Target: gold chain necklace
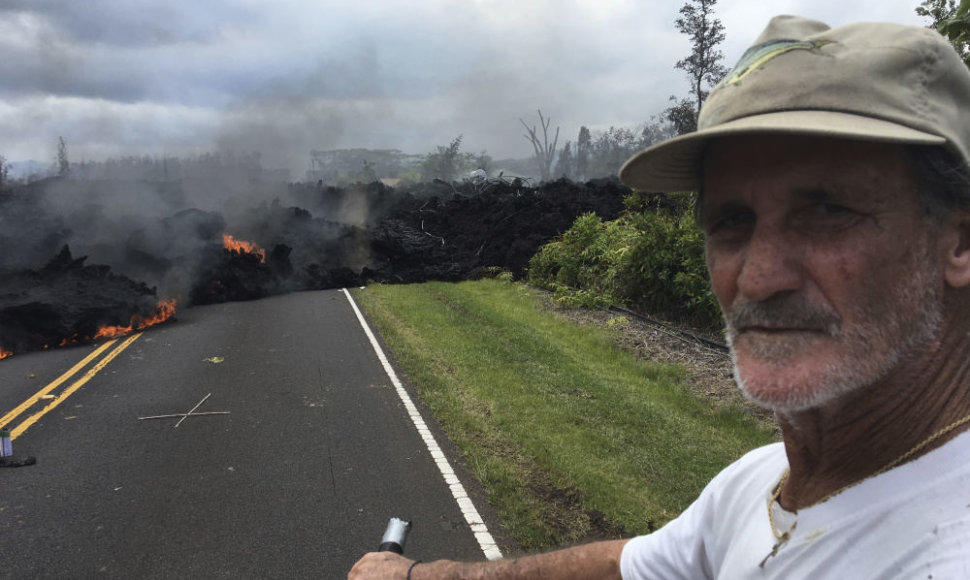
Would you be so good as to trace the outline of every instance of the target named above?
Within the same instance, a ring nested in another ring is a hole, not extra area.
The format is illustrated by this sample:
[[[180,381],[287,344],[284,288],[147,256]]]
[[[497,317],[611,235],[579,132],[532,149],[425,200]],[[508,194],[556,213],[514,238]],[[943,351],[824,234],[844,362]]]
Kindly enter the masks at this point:
[[[862,479],[855,481],[828,494],[812,504],[812,506],[823,503],[845,491],[896,467],[909,459],[925,447],[961,426],[970,422],[970,415],[967,415],[931,435],[901,455],[878,470]],[[797,525],[797,520],[788,531],[781,533],[777,530],[774,522],[772,506],[779,499],[790,474],[790,470],[786,469],[774,490],[768,502],[768,517],[771,530],[778,541],[773,546],[771,552],[760,562],[759,567],[763,567],[770,558],[776,555],[781,547],[791,538],[791,534]]]

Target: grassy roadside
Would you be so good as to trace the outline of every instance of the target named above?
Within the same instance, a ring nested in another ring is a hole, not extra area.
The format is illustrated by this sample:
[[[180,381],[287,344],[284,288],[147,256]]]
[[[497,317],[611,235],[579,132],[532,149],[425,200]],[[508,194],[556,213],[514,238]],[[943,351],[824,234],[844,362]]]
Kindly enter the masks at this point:
[[[665,523],[688,505],[716,472],[749,449],[773,440],[770,432],[736,409],[718,409],[694,397],[683,384],[685,375],[681,367],[640,362],[615,347],[608,331],[571,324],[538,309],[539,299],[524,285],[494,280],[454,284],[439,283],[369,287],[355,294],[424,400],[482,482],[508,533],[527,551],[552,548],[594,538],[646,532]]]

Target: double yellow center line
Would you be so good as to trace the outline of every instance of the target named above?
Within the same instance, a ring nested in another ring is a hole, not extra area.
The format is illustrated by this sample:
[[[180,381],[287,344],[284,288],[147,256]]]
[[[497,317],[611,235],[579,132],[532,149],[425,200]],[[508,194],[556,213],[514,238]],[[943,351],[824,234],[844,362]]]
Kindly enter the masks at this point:
[[[114,345],[118,339],[112,339],[100,346],[66,372],[0,418],[0,427],[8,427],[11,439],[15,439],[46,414],[58,406],[62,402],[86,383],[132,343],[140,337],[141,332],[128,337],[83,374],[58,393],[52,395],[55,390],[78,374],[90,363],[95,360]],[[15,427],[11,427],[12,423],[42,400],[51,399],[49,403],[22,421]]]

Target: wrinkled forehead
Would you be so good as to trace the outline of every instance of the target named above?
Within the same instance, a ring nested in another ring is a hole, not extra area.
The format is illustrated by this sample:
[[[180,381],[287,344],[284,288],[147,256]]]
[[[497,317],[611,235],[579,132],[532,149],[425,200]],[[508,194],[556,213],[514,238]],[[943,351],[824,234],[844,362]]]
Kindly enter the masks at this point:
[[[766,134],[730,137],[713,140],[707,144],[700,166],[702,190],[705,194],[725,189],[733,191],[754,186],[779,187],[787,185],[804,188],[824,183],[835,184],[843,183],[846,187],[876,191],[891,186],[895,189],[905,186],[916,190],[915,176],[903,145],[814,137]]]
[[[819,202],[855,206],[875,213],[895,208],[917,212],[921,199],[915,173],[905,146],[898,145],[805,137],[773,135],[761,136],[756,135],[716,140],[709,143],[704,154],[695,216],[701,225],[727,205],[754,208],[756,202],[762,210],[778,209]]]

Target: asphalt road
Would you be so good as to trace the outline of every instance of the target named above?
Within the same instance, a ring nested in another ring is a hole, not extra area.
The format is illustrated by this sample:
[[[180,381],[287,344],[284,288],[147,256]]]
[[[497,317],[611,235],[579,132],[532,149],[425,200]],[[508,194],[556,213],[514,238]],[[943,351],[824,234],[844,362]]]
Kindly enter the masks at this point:
[[[481,560],[484,552],[363,331],[345,295],[337,290],[291,294],[258,301],[193,308],[179,312],[175,321],[143,333],[126,346],[121,338],[7,425],[14,428],[46,405],[59,404],[13,439],[15,457],[36,456],[36,466],[0,469],[0,578],[342,578],[363,553],[376,548],[390,516],[413,520],[406,555],[427,560],[443,557]],[[92,353],[100,344],[22,355],[0,361],[0,414],[8,414]],[[189,416],[176,428],[179,418],[142,420],[138,417],[186,413],[208,396],[196,412],[221,412],[229,414]],[[111,353],[115,357],[70,394],[66,392]],[[484,506],[476,486],[458,473],[480,511]]]

